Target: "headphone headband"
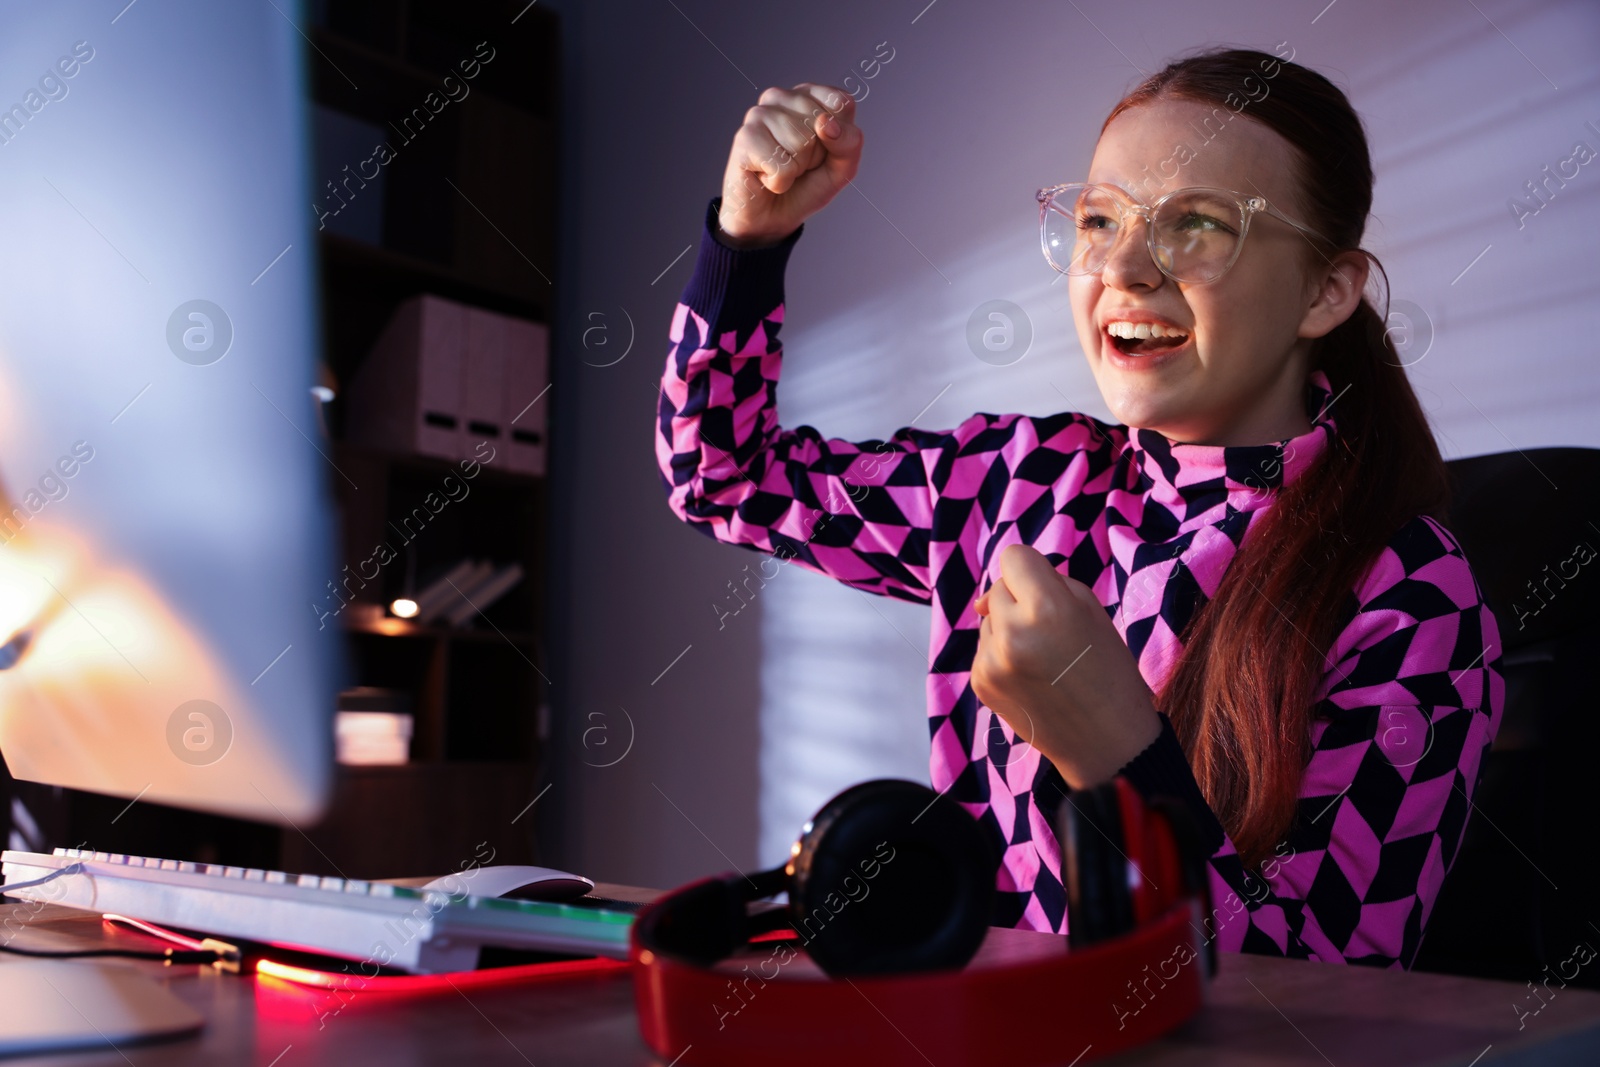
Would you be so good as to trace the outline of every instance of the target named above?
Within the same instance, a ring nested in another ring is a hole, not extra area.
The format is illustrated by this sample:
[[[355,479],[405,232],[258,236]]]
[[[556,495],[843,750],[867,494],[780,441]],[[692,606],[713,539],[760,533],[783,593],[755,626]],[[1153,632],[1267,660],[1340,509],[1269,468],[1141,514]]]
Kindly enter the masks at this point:
[[[945,1067],[1040,1067],[1067,1062],[1091,1044],[1095,1058],[1140,1045],[1186,1020],[1201,1004],[1206,973],[1198,931],[1205,915],[1192,897],[1119,939],[1076,950],[1057,934],[991,927],[978,956],[966,969],[829,981],[790,938],[754,941],[754,951],[708,969],[645,946],[637,923],[631,952],[641,1036],[656,1054],[683,1067],[747,1067],[754,1062],[782,1067],[819,1067],[849,1048],[851,1063],[914,1062],[908,1042]]]
[[[954,802],[916,783],[885,780],[854,786],[826,805],[808,825],[787,866],[746,876],[733,872],[692,882],[657,899],[633,923],[630,948],[641,1034],[655,1053],[684,1067],[744,1067],[751,1062],[816,1067],[849,1048],[852,1062],[908,1061],[907,1042],[952,1067],[1045,1067],[1093,1050],[1090,1060],[1141,1044],[1187,1019],[1200,1006],[1204,982],[1215,973],[1215,948],[1201,933],[1210,906],[1206,862],[1184,808],[1160,798],[1148,806],[1129,782],[1119,778],[1092,789],[1073,791],[1059,812],[1064,884],[1069,895],[1069,936],[989,926],[994,864],[976,821]],[[750,902],[788,890],[789,906],[753,912]],[[843,899],[832,889],[855,879],[862,893]]]

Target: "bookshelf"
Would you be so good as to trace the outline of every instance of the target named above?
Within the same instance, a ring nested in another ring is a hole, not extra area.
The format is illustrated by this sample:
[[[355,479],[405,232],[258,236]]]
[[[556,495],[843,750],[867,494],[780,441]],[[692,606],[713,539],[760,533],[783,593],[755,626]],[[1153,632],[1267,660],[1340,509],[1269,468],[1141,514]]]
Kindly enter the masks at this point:
[[[334,804],[319,827],[282,833],[280,851],[284,868],[327,874],[335,864],[352,876],[453,871],[487,839],[501,862],[535,862],[538,857],[526,808],[535,795],[547,683],[541,629],[545,596],[546,479],[484,466],[460,501],[453,500],[411,539],[401,535],[394,522],[457,467],[451,460],[387,451],[347,440],[344,401],[336,399],[329,410],[334,460],[360,489],[335,478],[346,563],[362,560],[381,541],[406,554],[360,590],[341,615],[355,683],[409,693],[415,719],[409,765],[341,768]],[[311,97],[323,117],[329,111],[380,130],[387,153],[354,139],[337,158],[318,160],[319,212],[352,210],[362,196],[381,195],[381,211],[367,204],[368,233],[328,224],[319,234],[325,355],[334,379],[348,386],[399,304],[424,292],[505,315],[546,323],[553,303],[557,23],[553,12],[519,2],[444,3],[439,0],[327,0],[312,4]],[[462,628],[416,624],[385,613],[384,606],[465,557],[521,563],[524,581]]]

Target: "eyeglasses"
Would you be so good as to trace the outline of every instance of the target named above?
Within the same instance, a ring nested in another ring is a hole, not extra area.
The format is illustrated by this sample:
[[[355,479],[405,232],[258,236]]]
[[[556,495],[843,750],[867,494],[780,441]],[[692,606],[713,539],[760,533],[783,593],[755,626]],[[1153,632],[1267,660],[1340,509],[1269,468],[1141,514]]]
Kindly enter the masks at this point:
[[[1133,200],[1124,190],[1108,184],[1069,183],[1038,190],[1043,253],[1054,270],[1070,275],[1097,274],[1103,267],[1129,214],[1144,218],[1150,256],[1164,274],[1178,282],[1203,283],[1219,279],[1237,259],[1252,218],[1258,211],[1274,216],[1306,234],[1326,242],[1322,235],[1271,207],[1264,198],[1215,188],[1193,187],[1171,191],[1148,206]]]

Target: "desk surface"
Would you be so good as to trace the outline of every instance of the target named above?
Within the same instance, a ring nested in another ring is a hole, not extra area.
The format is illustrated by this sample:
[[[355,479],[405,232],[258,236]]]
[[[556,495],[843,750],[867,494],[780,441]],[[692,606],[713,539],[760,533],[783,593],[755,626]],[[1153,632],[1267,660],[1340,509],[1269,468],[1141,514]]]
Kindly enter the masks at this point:
[[[157,976],[208,1019],[202,1034],[178,1041],[8,1060],[6,1065],[47,1067],[257,1064],[267,1067],[361,1067],[368,1064],[535,1064],[545,1067],[669,1067],[643,1046],[635,1021],[632,983],[627,972],[534,984],[426,994],[334,994],[264,978],[227,976],[205,968],[130,962]],[[1558,988],[1540,1011],[1527,986],[1513,983],[1302,962],[1225,952],[1201,1013],[1151,1046],[1097,1063],[1170,1067],[1312,1065],[1347,1067],[1434,1064],[1468,1067],[1600,1063],[1600,993]],[[146,938],[108,931],[95,915],[59,906],[0,905],[0,929],[19,946],[49,950],[114,944],[145,948]],[[651,891],[601,884],[597,893],[644,900]],[[924,1062],[908,1045],[906,1063]]]

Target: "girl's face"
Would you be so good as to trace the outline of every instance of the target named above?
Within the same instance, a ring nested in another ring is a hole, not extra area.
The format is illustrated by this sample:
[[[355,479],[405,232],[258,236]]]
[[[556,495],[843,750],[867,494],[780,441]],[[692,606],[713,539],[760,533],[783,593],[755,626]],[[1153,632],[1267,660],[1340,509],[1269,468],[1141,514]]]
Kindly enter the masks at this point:
[[[1175,282],[1162,273],[1147,250],[1145,221],[1132,214],[1099,274],[1068,276],[1071,305],[1082,346],[1112,417],[1126,425],[1152,429],[1176,442],[1221,445],[1269,443],[1310,431],[1303,400],[1311,340],[1329,331],[1353,310],[1365,278],[1364,261],[1355,268],[1360,280],[1336,273],[1299,230],[1263,211],[1254,215],[1236,261],[1220,279],[1202,284]],[[1280,135],[1244,114],[1184,99],[1160,99],[1121,112],[1098,141],[1087,181],[1115,185],[1147,205],[1174,188],[1206,186],[1264,197],[1272,207],[1308,226],[1291,164],[1295,149]],[[1120,352],[1106,327],[1133,312],[1189,334],[1182,345],[1158,355],[1133,355]],[[1205,141],[1204,120],[1211,119],[1212,141]]]

